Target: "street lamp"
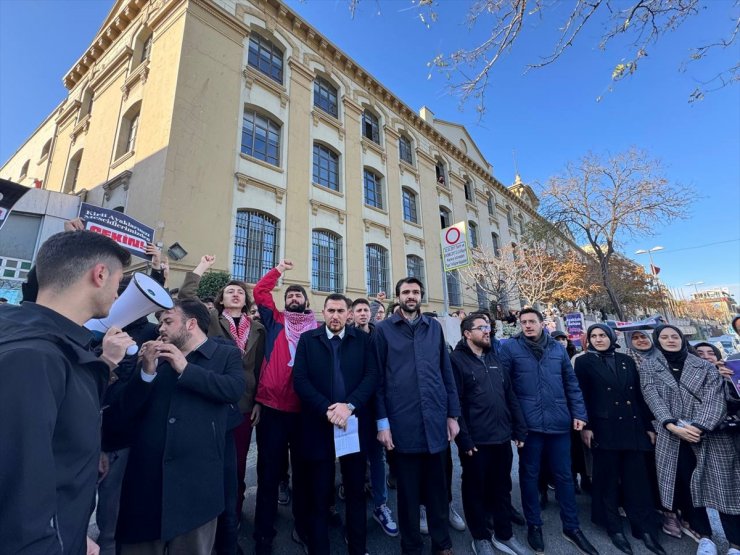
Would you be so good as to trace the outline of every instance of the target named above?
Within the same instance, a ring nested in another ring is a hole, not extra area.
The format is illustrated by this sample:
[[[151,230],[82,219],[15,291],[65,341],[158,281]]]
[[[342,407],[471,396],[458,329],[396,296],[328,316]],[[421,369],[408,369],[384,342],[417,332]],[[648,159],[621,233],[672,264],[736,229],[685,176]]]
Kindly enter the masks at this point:
[[[652,252],[663,250],[665,248],[662,246],[656,246],[652,248],[647,250],[642,249],[635,252],[635,254],[648,254],[650,261],[650,266],[651,274],[655,276],[655,268],[652,257]]]
[[[695,289],[695,293],[699,294],[698,293],[698,285],[704,284],[704,282],[702,281],[698,281],[694,282],[691,282],[683,285],[686,286],[693,286]]]

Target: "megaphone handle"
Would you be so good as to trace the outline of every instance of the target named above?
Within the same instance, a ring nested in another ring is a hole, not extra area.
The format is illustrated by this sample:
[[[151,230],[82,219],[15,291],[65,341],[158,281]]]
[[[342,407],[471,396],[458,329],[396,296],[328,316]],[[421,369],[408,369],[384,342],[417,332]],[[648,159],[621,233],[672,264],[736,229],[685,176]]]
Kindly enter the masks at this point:
[[[131,345],[126,351],[126,354],[130,356],[138,353],[139,349],[138,345],[134,344],[135,345]]]

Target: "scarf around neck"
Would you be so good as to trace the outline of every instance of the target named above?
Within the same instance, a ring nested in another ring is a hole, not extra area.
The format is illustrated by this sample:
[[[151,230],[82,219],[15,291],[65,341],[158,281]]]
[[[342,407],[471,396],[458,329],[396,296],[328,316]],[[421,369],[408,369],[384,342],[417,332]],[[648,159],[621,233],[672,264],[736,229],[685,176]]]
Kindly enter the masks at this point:
[[[671,368],[676,368],[682,370],[688,354],[688,344],[681,330],[674,326],[670,325],[661,325],[656,328],[653,333],[653,343],[656,347],[658,351],[660,351]],[[662,348],[658,339],[662,330],[668,328],[675,330],[682,339],[682,345],[680,351],[667,351]]]
[[[532,340],[522,333],[526,346],[531,350],[534,355],[536,359],[540,360],[544,353],[544,349],[547,342],[547,337],[544,331],[542,331],[538,339]]]
[[[226,319],[229,324],[229,332],[242,353],[245,351],[246,345],[248,339],[251,326],[251,319],[248,314],[242,313],[238,327],[236,326],[234,318],[225,312],[222,312],[222,316]]]
[[[313,311],[309,310],[302,313],[286,311],[284,313],[285,334],[288,341],[290,356],[289,367],[293,367],[297,345],[300,335],[303,333],[317,328],[318,324]]]

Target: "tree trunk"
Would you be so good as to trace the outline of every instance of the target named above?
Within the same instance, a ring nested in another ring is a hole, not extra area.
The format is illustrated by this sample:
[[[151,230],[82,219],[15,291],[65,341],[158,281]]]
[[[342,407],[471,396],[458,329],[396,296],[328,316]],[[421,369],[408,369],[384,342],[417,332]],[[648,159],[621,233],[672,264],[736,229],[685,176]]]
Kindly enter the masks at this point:
[[[613,307],[613,309],[617,315],[620,321],[624,321],[624,314],[615,291],[612,287],[610,282],[609,267],[609,262],[607,257],[600,253],[598,255],[603,285],[606,290]]]

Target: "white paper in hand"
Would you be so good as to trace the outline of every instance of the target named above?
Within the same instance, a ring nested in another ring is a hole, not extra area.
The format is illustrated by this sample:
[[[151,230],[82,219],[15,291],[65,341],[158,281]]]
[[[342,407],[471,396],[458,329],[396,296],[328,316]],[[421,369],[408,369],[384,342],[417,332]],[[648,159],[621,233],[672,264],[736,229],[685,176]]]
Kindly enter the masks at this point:
[[[360,448],[358,428],[358,420],[356,416],[350,416],[347,421],[347,428],[344,430],[338,427],[334,426],[334,434],[335,456],[338,458],[350,454],[359,452]]]

